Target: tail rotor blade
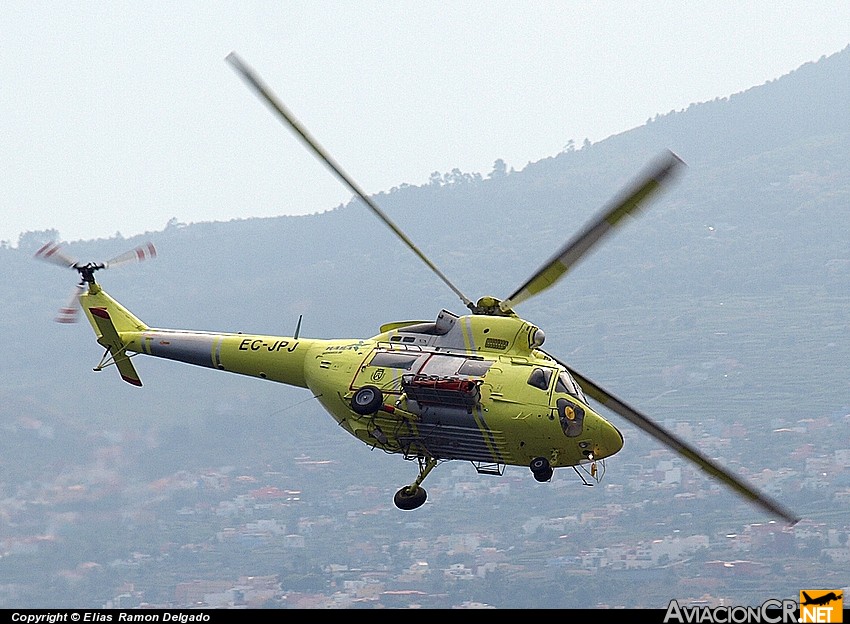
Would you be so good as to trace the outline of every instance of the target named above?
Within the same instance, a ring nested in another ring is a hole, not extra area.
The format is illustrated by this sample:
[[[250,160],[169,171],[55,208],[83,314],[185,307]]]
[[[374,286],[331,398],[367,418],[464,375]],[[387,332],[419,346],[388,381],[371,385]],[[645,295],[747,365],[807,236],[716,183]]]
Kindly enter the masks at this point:
[[[54,320],[59,323],[68,324],[75,323],[79,320],[80,302],[80,297],[83,293],[84,289],[84,285],[82,283],[77,286],[73,295],[65,307],[60,308]]]
[[[155,246],[150,241],[133,249],[123,253],[110,260],[105,263],[105,268],[113,268],[130,263],[141,262],[146,260],[155,258],[157,254]]]
[[[39,249],[35,254],[35,258],[57,265],[64,268],[72,268],[77,264],[77,260],[67,255],[60,244],[55,242],[48,242]]]

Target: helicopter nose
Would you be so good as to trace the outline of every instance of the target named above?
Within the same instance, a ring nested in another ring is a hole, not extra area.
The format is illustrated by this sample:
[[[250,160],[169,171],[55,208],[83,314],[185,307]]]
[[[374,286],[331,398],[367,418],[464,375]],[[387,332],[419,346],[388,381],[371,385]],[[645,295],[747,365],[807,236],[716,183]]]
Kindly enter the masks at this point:
[[[597,459],[600,459],[614,455],[622,449],[624,442],[623,436],[619,430],[608,421],[603,420],[598,433],[595,439],[595,450],[594,454]]]

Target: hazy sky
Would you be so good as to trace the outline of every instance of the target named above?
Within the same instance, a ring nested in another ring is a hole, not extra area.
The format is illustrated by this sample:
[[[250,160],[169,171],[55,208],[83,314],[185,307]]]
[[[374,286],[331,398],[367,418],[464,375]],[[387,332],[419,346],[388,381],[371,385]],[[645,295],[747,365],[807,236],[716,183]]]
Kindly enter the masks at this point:
[[[760,85],[850,44],[850,4],[847,0],[651,1],[362,1],[67,1],[6,0],[0,4],[0,150],[3,162],[0,239],[16,245],[20,232],[55,228],[66,241],[161,231],[170,219],[187,222],[321,212],[348,200],[350,195],[264,106],[223,59],[233,50],[254,68],[319,141],[370,194],[404,184],[424,184],[435,170],[489,173],[498,158],[516,169],[561,152],[570,140],[594,142],[638,126],[651,117]]]

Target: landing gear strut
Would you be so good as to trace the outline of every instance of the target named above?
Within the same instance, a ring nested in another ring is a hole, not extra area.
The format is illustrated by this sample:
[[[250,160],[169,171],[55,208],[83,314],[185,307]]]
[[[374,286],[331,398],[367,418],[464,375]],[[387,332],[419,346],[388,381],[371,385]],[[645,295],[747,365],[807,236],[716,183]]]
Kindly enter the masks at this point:
[[[419,475],[412,485],[403,487],[397,491],[394,497],[394,503],[396,507],[402,510],[412,510],[417,508],[424,504],[427,498],[427,493],[425,489],[421,487],[421,484],[429,473],[437,464],[437,460],[431,456],[424,458],[419,458]]]

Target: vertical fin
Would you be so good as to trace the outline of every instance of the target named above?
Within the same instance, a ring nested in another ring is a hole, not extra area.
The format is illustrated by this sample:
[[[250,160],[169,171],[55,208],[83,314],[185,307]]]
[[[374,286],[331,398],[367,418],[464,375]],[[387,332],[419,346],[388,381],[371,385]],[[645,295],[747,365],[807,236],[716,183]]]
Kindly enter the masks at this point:
[[[98,339],[98,343],[108,349],[116,366],[123,380],[135,386],[142,386],[142,383],[126,351],[125,346],[121,340],[119,335],[106,308],[100,307],[90,307],[89,311],[101,335]]]

